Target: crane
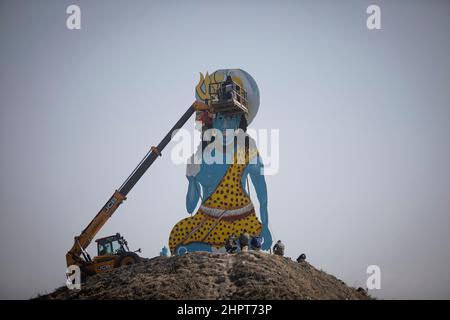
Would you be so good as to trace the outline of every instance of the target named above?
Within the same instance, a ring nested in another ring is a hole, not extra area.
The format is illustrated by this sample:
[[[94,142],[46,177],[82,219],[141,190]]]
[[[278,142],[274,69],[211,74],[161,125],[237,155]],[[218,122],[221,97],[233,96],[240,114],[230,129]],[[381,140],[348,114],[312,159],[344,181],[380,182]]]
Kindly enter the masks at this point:
[[[98,255],[92,259],[86,249],[104,225],[126,198],[128,194],[148,169],[158,157],[170,141],[174,132],[182,127],[195,111],[204,111],[209,110],[209,106],[199,101],[195,101],[180,118],[156,147],[152,146],[150,150],[120,187],[116,190],[101,209],[80,234],[74,238],[74,243],[72,247],[66,254],[66,262],[68,267],[74,265],[80,267],[82,275],[86,276],[109,271],[120,266],[137,263],[142,259],[135,253],[141,251],[139,249],[133,252],[129,250],[127,241],[119,233],[96,240],[97,244]]]

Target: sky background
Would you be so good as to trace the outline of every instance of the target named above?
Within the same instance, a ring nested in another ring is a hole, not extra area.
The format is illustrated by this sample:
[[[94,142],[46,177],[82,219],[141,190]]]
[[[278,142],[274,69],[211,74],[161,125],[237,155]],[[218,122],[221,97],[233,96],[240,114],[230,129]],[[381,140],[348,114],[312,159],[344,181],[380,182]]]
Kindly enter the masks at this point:
[[[381,266],[381,289],[369,293],[383,299],[450,298],[450,142],[450,1],[129,1],[0,1],[0,259],[0,299],[26,299],[52,290],[65,282],[65,253],[73,245],[73,237],[82,230],[136,166],[152,144],[156,145],[192,102],[200,72],[239,67],[250,73],[258,83],[262,103],[251,128],[280,129],[280,173],[267,177],[270,224],[274,237],[286,243],[286,255],[295,258],[304,251],[310,263],[354,286],[366,287],[366,267],[373,264]],[[96,236],[100,237],[120,232],[127,238],[132,249],[142,248],[142,256],[154,257],[167,242],[172,225],[188,215],[185,209],[186,178],[184,165],[174,165],[168,157],[172,144],[129,194],[127,200]],[[366,27],[366,9],[371,3],[381,6],[382,30],[369,31]],[[72,3],[81,6],[81,30],[70,31],[66,27],[66,7]]]

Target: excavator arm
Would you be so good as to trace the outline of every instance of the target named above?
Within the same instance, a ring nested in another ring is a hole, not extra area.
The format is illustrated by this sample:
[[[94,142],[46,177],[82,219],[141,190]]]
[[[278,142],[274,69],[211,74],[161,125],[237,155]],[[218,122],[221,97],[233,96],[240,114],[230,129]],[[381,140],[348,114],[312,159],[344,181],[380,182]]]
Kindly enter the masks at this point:
[[[67,252],[66,257],[67,266],[74,265],[82,266],[86,263],[90,262],[90,257],[85,250],[99,231],[126,198],[127,195],[156,159],[161,156],[161,152],[167,145],[170,141],[174,132],[183,126],[195,111],[203,111],[208,110],[208,106],[196,100],[187,110],[156,147],[152,147],[146,155],[131,174],[125,181],[118,190],[116,190],[106,203],[84,230],[79,235],[74,238],[74,243],[71,249]]]

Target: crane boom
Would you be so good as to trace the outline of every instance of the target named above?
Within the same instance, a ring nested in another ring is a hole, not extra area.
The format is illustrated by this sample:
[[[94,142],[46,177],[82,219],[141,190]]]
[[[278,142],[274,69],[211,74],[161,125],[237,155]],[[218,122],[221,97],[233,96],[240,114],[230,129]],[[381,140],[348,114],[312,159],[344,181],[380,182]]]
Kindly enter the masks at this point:
[[[170,141],[174,132],[182,127],[196,110],[207,110],[208,106],[196,100],[187,110],[161,141],[156,148],[152,147],[150,151],[146,155],[131,174],[125,181],[118,190],[116,190],[106,203],[84,230],[82,231],[80,235],[75,237],[73,247],[66,253],[66,258],[67,266],[73,265],[77,265],[81,266],[85,263],[90,261],[89,255],[85,254],[85,250],[99,231],[116,210],[121,203],[125,200],[127,195],[156,159],[162,153],[160,153],[167,145]]]

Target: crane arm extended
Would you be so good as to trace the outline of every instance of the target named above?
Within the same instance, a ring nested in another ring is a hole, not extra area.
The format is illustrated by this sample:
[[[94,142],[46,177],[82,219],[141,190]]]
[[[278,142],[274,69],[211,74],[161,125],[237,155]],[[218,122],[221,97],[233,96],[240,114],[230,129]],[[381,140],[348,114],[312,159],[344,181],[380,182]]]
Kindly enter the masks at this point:
[[[156,159],[162,153],[160,153],[167,145],[170,141],[174,132],[183,126],[195,111],[203,111],[208,110],[208,106],[196,100],[187,110],[161,141],[156,148],[152,147],[135,169],[118,190],[116,190],[106,203],[84,230],[82,231],[80,235],[75,237],[73,247],[66,253],[66,258],[67,266],[74,265],[81,265],[91,258],[84,256],[84,260],[81,256],[92,241],[95,236],[120,205],[126,198],[127,195]]]

